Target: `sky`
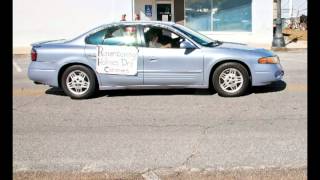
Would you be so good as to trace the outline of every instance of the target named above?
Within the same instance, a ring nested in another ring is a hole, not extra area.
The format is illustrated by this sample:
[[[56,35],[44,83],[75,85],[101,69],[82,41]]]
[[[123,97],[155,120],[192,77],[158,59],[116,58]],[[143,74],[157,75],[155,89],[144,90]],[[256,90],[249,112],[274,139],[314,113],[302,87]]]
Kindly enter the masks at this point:
[[[307,15],[307,0],[292,0],[293,8],[293,17],[301,16],[302,14]],[[282,17],[285,18],[289,17],[289,1],[291,0],[281,0],[282,12]]]

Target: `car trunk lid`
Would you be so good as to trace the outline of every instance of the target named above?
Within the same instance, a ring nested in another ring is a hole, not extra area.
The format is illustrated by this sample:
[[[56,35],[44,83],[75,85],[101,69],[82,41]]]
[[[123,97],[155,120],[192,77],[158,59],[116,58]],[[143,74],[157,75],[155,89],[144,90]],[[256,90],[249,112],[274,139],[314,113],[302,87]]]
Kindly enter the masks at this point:
[[[54,44],[63,43],[67,41],[66,39],[60,39],[56,40],[43,41],[32,43],[31,46],[36,47],[41,47],[41,45]]]

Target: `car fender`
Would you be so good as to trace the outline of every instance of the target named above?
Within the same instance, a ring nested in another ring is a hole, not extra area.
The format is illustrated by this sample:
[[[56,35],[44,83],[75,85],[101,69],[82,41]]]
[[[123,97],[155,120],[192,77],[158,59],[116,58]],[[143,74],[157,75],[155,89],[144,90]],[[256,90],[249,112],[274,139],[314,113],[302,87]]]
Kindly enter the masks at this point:
[[[60,60],[57,64],[57,78],[59,82],[59,78],[60,70],[67,65],[74,64],[82,64],[91,68],[94,72],[97,78],[99,86],[101,83],[101,82],[100,78],[99,73],[96,72],[96,62],[88,59],[88,58],[80,56],[70,56],[72,57],[67,57],[63,59]]]
[[[252,76],[252,66],[249,60],[247,60],[243,58],[233,56],[230,56],[226,57],[222,57],[217,59],[213,59],[211,58],[205,67],[207,69],[204,69],[204,82],[205,84],[209,84],[210,83],[209,81],[213,72],[212,73],[213,68],[214,68],[218,67],[216,66],[223,63],[224,62],[238,62],[242,63],[246,65],[249,71],[249,75]]]

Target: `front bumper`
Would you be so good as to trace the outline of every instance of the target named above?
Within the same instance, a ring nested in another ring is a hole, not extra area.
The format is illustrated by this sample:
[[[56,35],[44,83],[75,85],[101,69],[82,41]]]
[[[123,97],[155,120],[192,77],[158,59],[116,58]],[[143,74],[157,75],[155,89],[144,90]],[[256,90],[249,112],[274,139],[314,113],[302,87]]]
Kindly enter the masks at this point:
[[[267,85],[275,81],[278,81],[282,79],[284,75],[284,71],[281,65],[282,64],[258,64],[254,66],[254,71],[252,75],[252,85],[254,86],[258,86]]]
[[[58,87],[58,80],[57,75],[58,73],[54,66],[50,63],[46,62],[31,62],[28,69],[28,75],[29,79],[33,81],[38,84],[42,84],[49,85],[54,87]]]

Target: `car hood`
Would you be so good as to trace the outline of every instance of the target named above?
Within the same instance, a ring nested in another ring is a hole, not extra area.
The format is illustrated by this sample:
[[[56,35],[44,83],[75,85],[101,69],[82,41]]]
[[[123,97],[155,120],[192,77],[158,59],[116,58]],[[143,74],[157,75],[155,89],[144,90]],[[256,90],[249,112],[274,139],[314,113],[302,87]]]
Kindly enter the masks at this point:
[[[222,44],[216,47],[219,48],[224,49],[237,50],[244,51],[248,52],[257,53],[263,56],[274,56],[274,53],[271,51],[267,50],[263,48],[259,48],[251,47],[245,44],[240,43],[228,42],[222,42]]]

